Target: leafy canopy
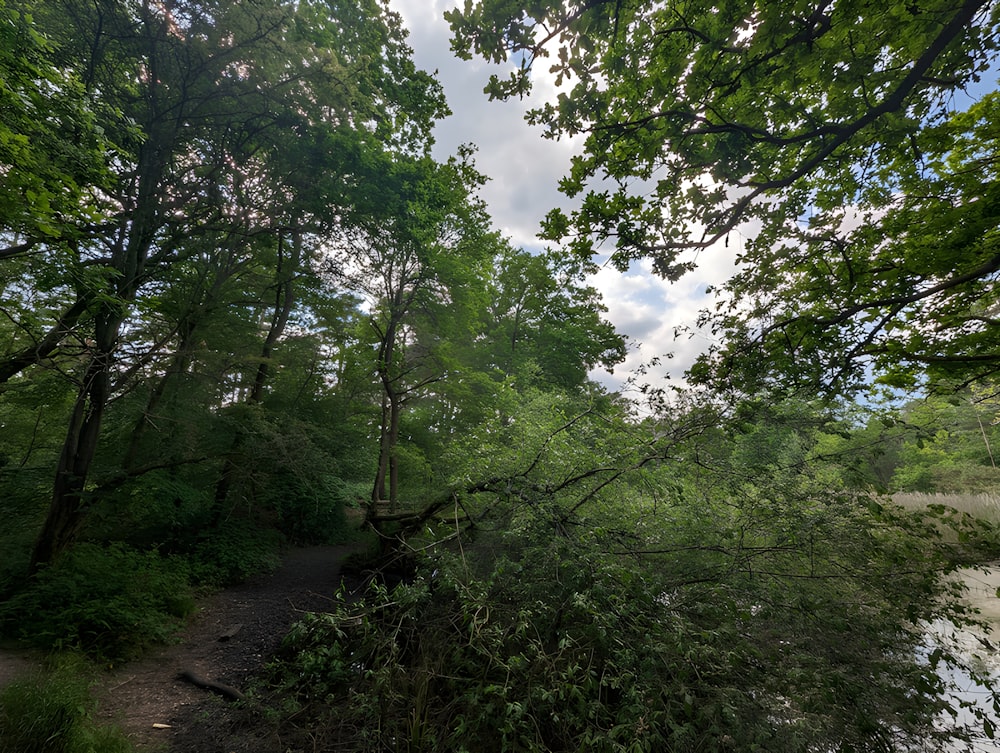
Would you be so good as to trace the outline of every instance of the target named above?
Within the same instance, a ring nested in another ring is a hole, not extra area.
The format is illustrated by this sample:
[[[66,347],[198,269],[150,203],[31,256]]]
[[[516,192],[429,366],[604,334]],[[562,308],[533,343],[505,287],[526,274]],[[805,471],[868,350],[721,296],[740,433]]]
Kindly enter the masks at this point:
[[[854,388],[871,360],[895,373],[889,381],[904,381],[929,364],[945,363],[962,375],[996,368],[992,282],[1000,263],[991,238],[996,229],[993,168],[996,163],[990,97],[961,114],[958,105],[975,98],[996,60],[998,6],[987,0],[866,3],[673,0],[657,3],[628,0],[507,2],[469,2],[449,15],[457,54],[520,63],[506,80],[494,76],[486,89],[492,98],[526,95],[534,68],[547,56],[564,91],[529,114],[554,137],[583,134],[585,145],[560,187],[580,202],[570,215],[556,209],[548,217],[544,232],[586,256],[602,244],[613,246],[612,260],[622,268],[636,258],[650,258],[657,273],[673,280],[693,267],[697,250],[737,235],[739,269],[721,296],[722,311],[705,316],[731,345],[719,358],[709,357],[696,376],[761,388],[762,378],[790,372],[814,385]]]

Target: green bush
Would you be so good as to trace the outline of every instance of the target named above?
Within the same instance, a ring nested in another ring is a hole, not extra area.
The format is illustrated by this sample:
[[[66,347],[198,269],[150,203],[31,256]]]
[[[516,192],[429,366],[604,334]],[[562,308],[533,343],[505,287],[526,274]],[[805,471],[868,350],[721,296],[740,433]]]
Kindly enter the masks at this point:
[[[198,583],[213,586],[224,586],[243,582],[255,574],[274,571],[280,564],[280,550],[283,540],[281,534],[272,528],[262,526],[253,521],[240,519],[229,522],[218,528],[206,531],[190,555],[194,580]]]
[[[354,532],[350,530],[345,511],[344,497],[354,489],[333,476],[310,481],[289,473],[285,478],[279,478],[277,473],[272,481],[281,481],[269,490],[265,503],[277,512],[278,518],[277,527],[289,540],[298,544],[329,544],[344,543],[351,540]]]
[[[120,544],[103,546],[82,542],[64,554],[55,564],[40,571],[25,588],[0,607],[0,624],[5,634],[44,648],[78,648],[96,659],[115,660],[129,657],[148,644],[167,640],[185,617],[193,612],[195,604],[185,561],[179,558],[163,558],[155,552],[138,552]]]
[[[89,684],[86,668],[82,662],[65,659],[50,671],[13,682],[0,693],[0,753],[128,753],[133,749],[119,728],[95,723],[92,717],[95,706],[89,695]]]
[[[929,663],[920,660],[920,636],[911,623],[937,616],[961,617],[946,605],[955,597],[937,578],[940,566],[924,560],[939,549],[923,539],[934,534],[925,522],[891,518],[890,511],[860,506],[852,498],[800,501],[797,511],[745,488],[737,527],[719,510],[669,508],[617,531],[601,520],[573,535],[553,509],[543,504],[507,510],[504,530],[479,530],[459,548],[436,550],[432,559],[421,559],[414,580],[390,590],[375,584],[361,601],[343,594],[328,613],[309,616],[290,632],[276,672],[294,712],[288,717],[324,749],[507,752],[518,751],[735,751],[888,750],[891,736],[905,742],[965,733],[934,728],[946,690],[933,665],[962,662],[940,650]],[[764,539],[778,527],[781,539]]]

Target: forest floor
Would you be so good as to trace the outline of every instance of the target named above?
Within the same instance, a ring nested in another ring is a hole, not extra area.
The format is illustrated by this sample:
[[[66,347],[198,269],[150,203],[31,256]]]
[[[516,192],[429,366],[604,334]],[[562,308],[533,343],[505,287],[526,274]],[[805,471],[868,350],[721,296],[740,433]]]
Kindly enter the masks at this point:
[[[179,678],[184,671],[245,691],[260,677],[267,661],[274,654],[291,625],[305,612],[326,610],[342,581],[340,569],[345,557],[358,549],[357,545],[300,547],[286,553],[278,570],[216,593],[201,601],[196,615],[180,633],[175,643],[150,650],[143,658],[105,673],[94,692],[99,704],[99,716],[120,726],[140,753],[283,753],[288,749],[254,700],[236,705]],[[0,655],[0,684],[31,668],[34,663],[30,654],[2,651]]]

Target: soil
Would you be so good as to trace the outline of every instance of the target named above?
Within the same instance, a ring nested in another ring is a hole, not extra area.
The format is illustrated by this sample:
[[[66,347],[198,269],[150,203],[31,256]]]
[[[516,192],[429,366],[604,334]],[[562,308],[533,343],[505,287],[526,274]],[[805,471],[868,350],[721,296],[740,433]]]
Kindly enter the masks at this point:
[[[290,550],[283,558],[281,567],[275,572],[219,592],[201,602],[197,613],[173,644],[152,650],[143,658],[107,673],[95,691],[102,717],[119,725],[141,753],[287,753],[288,741],[281,741],[258,700],[236,704],[180,678],[182,671],[244,691],[250,689],[292,625],[304,612],[325,610],[342,581],[340,567],[347,555],[356,549],[351,546],[319,546]],[[0,685],[36,665],[29,654],[0,650]]]

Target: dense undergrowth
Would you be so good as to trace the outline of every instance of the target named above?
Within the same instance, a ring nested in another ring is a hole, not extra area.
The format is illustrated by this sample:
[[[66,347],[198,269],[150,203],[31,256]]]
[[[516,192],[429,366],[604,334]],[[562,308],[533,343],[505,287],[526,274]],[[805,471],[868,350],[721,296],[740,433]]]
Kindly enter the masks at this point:
[[[0,584],[9,596],[0,603],[0,636],[43,650],[47,656],[44,666],[0,690],[0,753],[131,753],[132,747],[118,726],[95,721],[96,704],[89,690],[102,670],[135,658],[154,645],[168,642],[195,609],[197,597],[213,589],[247,580],[251,575],[272,570],[279,564],[280,549],[292,542],[279,530],[238,520],[200,537],[186,550],[178,545],[172,554],[157,548],[142,548],[141,541],[81,542],[27,580],[23,575],[23,557],[10,557],[0,573]],[[341,525],[328,531],[324,539],[340,542],[357,538],[360,534],[338,514]]]
[[[374,583],[361,598],[343,592],[331,612],[308,616],[293,629],[272,672],[272,685],[286,696],[285,734],[306,736],[321,750],[390,751],[634,751],[755,750],[799,752],[816,750],[887,751],[939,746],[949,736],[973,734],[974,730],[936,726],[955,712],[937,668],[965,663],[962,657],[941,652],[917,662],[924,636],[912,626],[941,616],[961,623],[975,618],[954,601],[959,586],[937,577],[956,563],[996,553],[996,529],[942,508],[915,515],[848,495],[832,495],[808,505],[803,499],[769,499],[746,487],[728,512],[679,499],[655,511],[672,526],[653,525],[653,510],[634,508],[630,518],[599,516],[584,530],[552,505],[498,506],[476,530],[428,553],[416,553],[417,572],[411,581],[389,589]],[[782,529],[780,536],[764,532],[765,523]]]
[[[82,541],[57,560],[25,580],[23,558],[11,557],[0,572],[0,592],[8,595],[0,604],[0,637],[23,642],[44,650],[79,650],[97,662],[116,663],[133,658],[152,645],[166,641],[193,611],[199,593],[241,582],[258,573],[271,571],[279,565],[281,548],[298,542],[260,521],[236,520],[193,537],[188,544],[167,541],[156,547],[143,546],[141,541]],[[358,535],[356,528],[348,525],[341,512],[338,526],[329,530],[323,540],[333,542],[349,541]],[[21,542],[20,551],[27,552],[26,542]]]
[[[131,753],[133,749],[121,730],[112,725],[94,721],[96,706],[89,693],[95,672],[84,658],[70,654],[61,654],[53,658],[46,667],[15,681],[0,691],[0,753]]]

